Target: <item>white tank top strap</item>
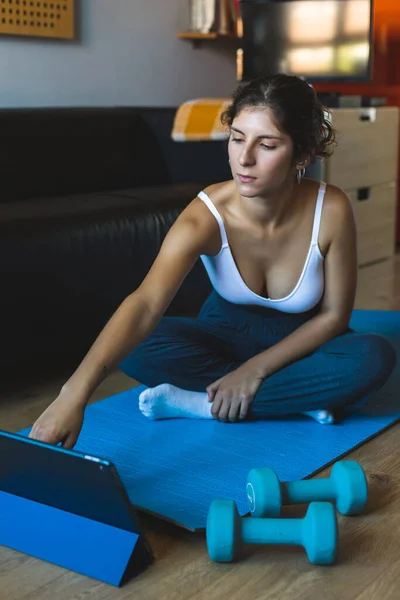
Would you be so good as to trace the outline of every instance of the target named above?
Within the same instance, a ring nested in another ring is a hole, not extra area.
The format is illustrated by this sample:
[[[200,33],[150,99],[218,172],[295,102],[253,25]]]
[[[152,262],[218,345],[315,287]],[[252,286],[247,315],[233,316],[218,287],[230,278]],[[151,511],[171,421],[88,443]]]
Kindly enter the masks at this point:
[[[212,201],[209,197],[205,192],[202,191],[198,193],[198,196],[207,206],[216,219],[218,223],[220,231],[222,244],[222,248],[221,249],[228,246],[227,236],[224,224],[223,219]]]
[[[318,240],[321,218],[324,198],[326,190],[326,182],[321,182],[319,189],[315,210],[311,242],[314,246],[318,244]]]

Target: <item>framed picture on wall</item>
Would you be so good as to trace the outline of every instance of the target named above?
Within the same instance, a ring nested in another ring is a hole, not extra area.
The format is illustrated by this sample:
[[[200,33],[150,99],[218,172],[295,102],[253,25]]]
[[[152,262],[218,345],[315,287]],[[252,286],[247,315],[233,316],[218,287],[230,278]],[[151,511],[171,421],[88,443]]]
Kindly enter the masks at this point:
[[[0,34],[10,35],[65,39],[73,39],[75,35],[75,0],[0,0]]]

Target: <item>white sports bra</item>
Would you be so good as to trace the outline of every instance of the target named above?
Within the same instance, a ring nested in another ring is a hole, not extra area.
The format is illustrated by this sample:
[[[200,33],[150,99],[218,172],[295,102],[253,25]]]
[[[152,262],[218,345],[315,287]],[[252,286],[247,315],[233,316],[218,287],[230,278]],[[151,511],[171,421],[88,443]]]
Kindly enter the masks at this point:
[[[210,255],[201,255],[202,261],[214,288],[219,295],[229,302],[236,304],[256,305],[274,309],[288,313],[297,313],[306,312],[316,306],[322,297],[324,289],[324,275],[323,264],[324,258],[319,249],[318,240],[323,202],[327,184],[321,182],[316,203],[311,242],[302,272],[296,285],[290,294],[283,298],[277,299],[265,298],[250,290],[242,278],[235,263],[229,244],[223,220],[216,207],[206,193],[202,191],[197,195],[207,206],[217,220],[220,229],[222,245],[218,254],[214,256]]]

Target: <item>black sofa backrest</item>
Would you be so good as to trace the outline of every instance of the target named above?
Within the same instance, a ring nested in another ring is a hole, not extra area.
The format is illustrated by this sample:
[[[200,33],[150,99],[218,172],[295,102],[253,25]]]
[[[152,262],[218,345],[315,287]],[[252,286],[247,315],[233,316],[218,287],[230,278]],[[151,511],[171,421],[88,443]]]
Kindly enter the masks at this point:
[[[152,145],[156,139],[156,144],[152,147],[153,151],[158,150],[158,162],[166,169],[169,183],[196,182],[201,181],[218,182],[227,180],[232,178],[228,160],[228,150],[227,141],[212,141],[176,142],[171,137],[176,108],[145,108],[135,109],[148,125],[148,143]],[[146,154],[151,153],[151,147],[146,149]]]
[[[91,108],[54,108],[0,109],[0,203],[71,194],[131,188],[143,185],[160,185],[168,183],[198,181],[221,181],[230,177],[225,142],[174,142],[171,137],[175,108],[127,107]]]
[[[146,181],[145,165],[147,158],[142,151],[140,141],[144,134],[145,122],[133,111],[128,109],[98,108],[80,109],[68,108],[44,109],[13,109],[0,111],[0,202],[6,202],[41,197],[98,191],[124,187],[134,187]]]

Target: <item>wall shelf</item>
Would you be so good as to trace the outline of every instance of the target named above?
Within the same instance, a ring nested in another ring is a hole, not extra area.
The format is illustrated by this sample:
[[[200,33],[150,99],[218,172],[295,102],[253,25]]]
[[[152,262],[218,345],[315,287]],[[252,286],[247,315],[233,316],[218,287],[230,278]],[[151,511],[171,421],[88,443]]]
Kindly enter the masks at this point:
[[[206,33],[191,31],[184,31],[177,34],[178,39],[188,40],[192,42],[193,46],[196,47],[200,46],[203,41],[211,41],[215,40],[218,41],[233,40],[237,40],[241,38],[235,34],[220,34],[216,32],[212,32]]]

